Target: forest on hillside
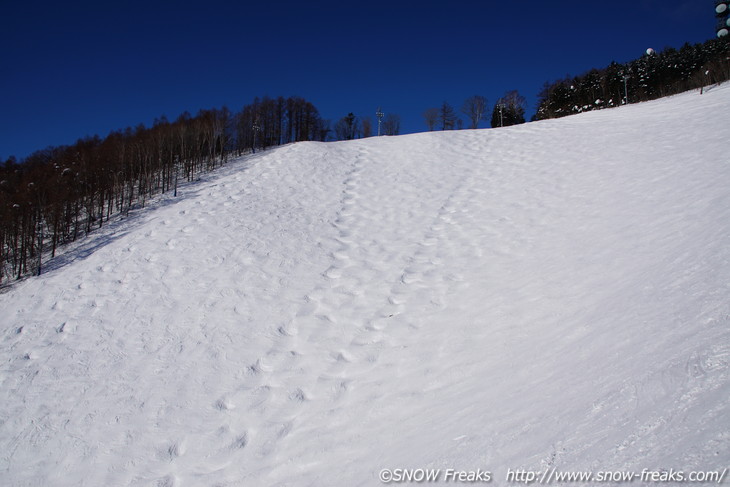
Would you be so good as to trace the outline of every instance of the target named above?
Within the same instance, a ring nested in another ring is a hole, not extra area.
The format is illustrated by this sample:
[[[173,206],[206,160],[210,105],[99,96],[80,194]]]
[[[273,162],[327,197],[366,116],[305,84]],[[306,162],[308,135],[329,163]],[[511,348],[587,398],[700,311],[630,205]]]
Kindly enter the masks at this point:
[[[561,117],[583,112],[651,100],[730,80],[730,38],[726,36],[695,45],[686,44],[679,49],[665,48],[660,53],[649,49],[643,57],[622,64],[614,62],[602,69],[592,69],[579,76],[569,77],[550,83],[546,83],[538,96],[538,104],[535,120]]]
[[[172,122],[164,118],[156,120],[152,127],[139,126],[111,133],[102,139],[98,136],[82,138],[72,145],[48,148],[32,154],[19,163],[11,158],[0,165],[0,284],[25,275],[42,273],[43,258],[53,258],[59,246],[77,239],[102,226],[114,215],[126,215],[133,207],[144,206],[148,199],[156,194],[177,191],[178,181],[191,181],[200,174],[225,164],[230,156],[297,141],[324,140],[328,131],[316,108],[308,101],[295,97],[285,97],[256,99],[236,114],[226,108],[202,110],[195,116],[185,113]]]

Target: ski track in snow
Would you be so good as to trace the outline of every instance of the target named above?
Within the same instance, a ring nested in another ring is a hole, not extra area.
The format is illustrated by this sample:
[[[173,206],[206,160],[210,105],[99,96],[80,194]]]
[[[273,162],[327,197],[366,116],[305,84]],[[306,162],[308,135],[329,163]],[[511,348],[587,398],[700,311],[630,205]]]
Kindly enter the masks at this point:
[[[0,295],[0,475],[3,485],[219,485],[379,485],[378,470],[399,467],[491,470],[499,486],[508,468],[579,470],[723,470],[730,459],[728,417],[730,345],[730,199],[726,133],[717,133],[730,107],[729,85],[654,102],[503,129],[421,134],[335,143],[299,143],[245,158],[183,188],[181,198],[161,198],[154,208],[103,229],[50,263],[47,274],[18,283]]]

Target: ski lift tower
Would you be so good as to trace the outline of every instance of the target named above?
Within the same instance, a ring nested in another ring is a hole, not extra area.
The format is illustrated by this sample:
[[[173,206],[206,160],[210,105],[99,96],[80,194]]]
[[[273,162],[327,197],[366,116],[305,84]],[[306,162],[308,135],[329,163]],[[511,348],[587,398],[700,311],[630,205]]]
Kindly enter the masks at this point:
[[[715,9],[717,20],[716,34],[718,38],[727,36],[730,32],[730,0],[715,0]]]
[[[376,113],[376,117],[378,118],[378,136],[382,135],[381,134],[381,125],[384,114],[381,110],[381,108],[379,107]]]

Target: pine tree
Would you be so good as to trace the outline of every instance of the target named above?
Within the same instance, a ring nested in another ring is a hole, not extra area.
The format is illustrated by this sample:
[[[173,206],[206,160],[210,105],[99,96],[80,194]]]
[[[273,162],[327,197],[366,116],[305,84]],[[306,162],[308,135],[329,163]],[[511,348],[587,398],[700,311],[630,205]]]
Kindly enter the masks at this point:
[[[446,102],[444,102],[441,107],[439,117],[441,124],[442,130],[453,130],[455,126],[457,118],[454,108]]]

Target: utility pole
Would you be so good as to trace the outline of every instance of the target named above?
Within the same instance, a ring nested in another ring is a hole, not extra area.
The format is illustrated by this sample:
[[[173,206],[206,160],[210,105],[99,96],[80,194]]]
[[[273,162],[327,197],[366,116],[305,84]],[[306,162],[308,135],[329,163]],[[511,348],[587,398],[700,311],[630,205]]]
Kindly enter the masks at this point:
[[[379,107],[376,113],[376,117],[378,118],[378,136],[382,135],[381,134],[381,125],[384,114],[381,110],[381,108]]]

